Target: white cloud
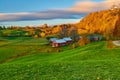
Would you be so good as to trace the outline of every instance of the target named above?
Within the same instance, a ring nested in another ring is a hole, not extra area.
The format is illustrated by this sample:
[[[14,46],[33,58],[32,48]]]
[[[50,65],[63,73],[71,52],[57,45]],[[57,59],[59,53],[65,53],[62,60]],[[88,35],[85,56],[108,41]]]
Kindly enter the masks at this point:
[[[100,2],[94,2],[90,0],[83,0],[85,1],[78,0],[78,2],[72,6],[68,8],[62,9],[55,9],[43,11],[37,12],[29,12],[13,13],[0,13],[0,21],[17,21],[32,20],[38,20],[53,19],[69,19],[80,18],[80,15],[84,15],[89,13],[90,12],[101,10],[106,9],[110,9],[112,5],[117,4],[119,4],[120,2],[120,0],[107,0]]]

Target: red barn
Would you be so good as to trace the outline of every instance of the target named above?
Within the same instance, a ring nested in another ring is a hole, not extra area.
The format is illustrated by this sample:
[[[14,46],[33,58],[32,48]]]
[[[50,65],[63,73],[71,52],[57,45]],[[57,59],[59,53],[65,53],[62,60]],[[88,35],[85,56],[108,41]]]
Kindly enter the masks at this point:
[[[52,42],[52,47],[56,47],[63,46],[67,44],[65,40],[63,39],[58,39],[60,40],[56,40]]]
[[[66,42],[66,44],[68,44],[72,43],[72,39],[69,37],[65,37],[67,38],[63,38]]]

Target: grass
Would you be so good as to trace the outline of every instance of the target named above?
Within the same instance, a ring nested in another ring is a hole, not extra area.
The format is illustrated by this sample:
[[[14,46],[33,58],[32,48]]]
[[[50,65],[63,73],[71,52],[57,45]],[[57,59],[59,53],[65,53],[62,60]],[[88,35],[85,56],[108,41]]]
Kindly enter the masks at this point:
[[[20,43],[18,42],[22,40],[16,39],[18,40],[9,40],[6,46],[0,48],[0,60],[4,59],[2,58],[3,56],[5,60],[7,58],[9,58],[6,56],[11,56],[19,54],[21,54],[23,50],[24,51],[29,53],[29,55],[19,57],[19,58],[9,61],[3,64],[0,64],[0,80],[119,80],[120,78],[119,74],[120,72],[120,50],[119,48],[109,49],[106,48],[106,43],[105,41],[101,42],[94,42],[82,47],[79,47],[71,50],[69,46],[62,47],[64,50],[61,52],[49,52],[49,53],[36,50],[45,46],[42,43],[42,42],[46,44],[48,42],[43,39],[32,39],[23,41]],[[49,46],[47,46],[47,48],[52,48]],[[1,54],[2,50],[4,52]],[[14,54],[12,53],[15,51],[16,51]],[[4,54],[5,52],[6,54],[6,55]],[[15,45],[14,43],[15,41]]]
[[[48,42],[46,39],[38,38],[40,39],[34,39],[29,37],[25,38],[27,37],[15,38],[11,40],[12,39],[6,39],[6,36],[1,42],[0,40],[1,45],[0,43],[0,61],[3,61],[12,57],[16,57],[15,56],[23,54],[23,55],[26,54],[31,54],[44,53],[49,51],[47,50],[53,50],[51,51],[56,52],[50,45],[45,45],[49,43]],[[70,46],[65,46],[65,47],[61,49],[65,49],[69,47]]]

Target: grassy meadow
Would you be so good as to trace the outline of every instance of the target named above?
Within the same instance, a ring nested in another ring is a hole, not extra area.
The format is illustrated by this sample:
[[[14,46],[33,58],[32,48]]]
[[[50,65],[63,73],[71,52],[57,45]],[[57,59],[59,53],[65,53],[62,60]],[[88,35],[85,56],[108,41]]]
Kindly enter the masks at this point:
[[[29,37],[9,38],[10,37],[2,38],[1,36],[0,41],[0,63],[1,61],[0,68],[0,80],[120,80],[120,74],[119,76],[120,70],[120,50],[119,48],[109,49],[106,48],[106,42],[104,41],[97,42],[93,42],[87,45],[82,47],[78,47],[74,49],[72,49],[71,50],[70,45],[58,48],[53,48],[49,45],[47,40],[39,38],[40,39],[34,39]],[[56,51],[61,48],[61,52]]]

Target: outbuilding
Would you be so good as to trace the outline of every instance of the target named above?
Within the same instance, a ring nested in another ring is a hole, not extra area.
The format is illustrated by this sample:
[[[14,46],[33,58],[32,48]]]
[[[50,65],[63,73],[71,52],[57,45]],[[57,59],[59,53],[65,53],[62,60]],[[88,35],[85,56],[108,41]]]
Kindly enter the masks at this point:
[[[66,44],[68,44],[72,43],[72,39],[69,37],[65,37],[67,38],[63,38],[66,42]]]
[[[58,39],[60,40],[56,40],[52,42],[52,47],[58,47],[63,46],[67,44],[65,40],[63,39]]]
[[[50,38],[49,41],[52,42],[59,39],[55,38]]]

